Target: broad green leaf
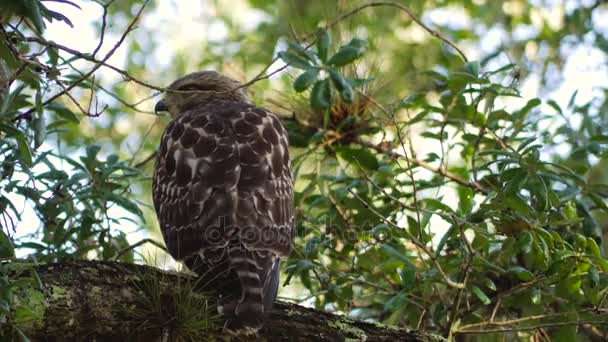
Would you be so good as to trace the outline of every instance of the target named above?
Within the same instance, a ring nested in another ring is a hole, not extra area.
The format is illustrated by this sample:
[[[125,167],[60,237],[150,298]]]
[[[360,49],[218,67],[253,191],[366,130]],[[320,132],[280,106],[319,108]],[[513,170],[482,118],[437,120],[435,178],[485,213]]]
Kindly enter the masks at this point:
[[[31,168],[33,159],[32,152],[28,143],[23,135],[21,135],[16,137],[18,148],[20,158],[24,165]]]
[[[9,238],[2,229],[0,226],[0,260],[5,259],[9,259],[14,257],[14,249],[11,242]]]
[[[46,128],[44,115],[42,105],[42,97],[40,93],[41,92],[37,92],[35,97],[36,109],[35,115],[32,121],[32,127],[34,131],[34,150],[41,146],[44,141],[46,137]]]
[[[440,200],[432,198],[428,198],[423,200],[424,203],[426,208],[435,211],[439,210],[443,211],[447,213],[453,213],[454,211]]]
[[[282,51],[278,53],[279,57],[287,64],[290,66],[300,69],[307,70],[312,67],[312,66],[309,61],[294,53],[290,51]]]
[[[317,49],[317,53],[321,61],[326,62],[327,60],[327,55],[329,47],[331,44],[331,37],[329,31],[325,30],[320,30],[317,35],[317,41],[316,45]]]
[[[486,277],[483,277],[482,280],[483,285],[487,288],[493,291],[496,291],[496,286],[494,282],[490,279]]]
[[[316,82],[313,87],[310,97],[311,107],[317,110],[328,110],[331,106],[331,93],[330,84],[328,79],[324,79]]]
[[[590,139],[592,142],[596,142],[602,144],[608,144],[608,135],[593,135],[595,136],[591,136]]]
[[[514,117],[519,120],[524,120],[527,116],[530,111],[541,104],[541,100],[537,98],[528,101],[527,104],[518,111],[514,113]]]
[[[381,247],[384,252],[389,255],[392,256],[413,268],[415,268],[415,267],[410,259],[403,253],[399,251],[394,247],[389,244],[382,244]]]
[[[522,151],[525,147],[529,145],[537,139],[537,137],[530,137],[525,140],[518,146],[517,150],[518,152]]]
[[[380,166],[375,156],[371,152],[366,149],[360,148],[354,148],[339,146],[341,147],[335,147],[334,150],[338,156],[352,164],[359,165],[364,168],[371,170],[375,170]]]
[[[315,65],[319,64],[318,58],[316,55],[306,48],[305,48],[298,44],[289,41],[288,46],[288,50],[296,54]]]
[[[542,292],[538,289],[533,289],[532,292],[531,298],[531,302],[536,305],[541,304],[542,298]]]
[[[330,70],[330,77],[334,84],[336,89],[340,92],[342,99],[347,103],[352,103],[354,99],[354,95],[353,90],[351,86],[344,78],[341,74],[333,70]]]
[[[362,56],[367,48],[367,42],[356,38],[352,40],[347,44],[341,47],[336,54],[331,57],[327,62],[328,65],[339,66],[347,65],[351,63]]]
[[[548,102],[547,100],[547,104],[552,107],[555,111],[561,114],[562,114],[562,110],[560,106],[553,100],[549,100]]]
[[[491,303],[491,301],[489,297],[478,287],[477,286],[473,286],[472,289],[472,291],[479,300],[485,305],[487,305]]]
[[[19,136],[23,137],[23,133],[15,127],[1,123],[0,124],[0,131],[4,132],[9,136]]]
[[[523,267],[519,266],[514,266],[509,269],[509,272],[517,276],[519,280],[526,282],[532,280],[534,277],[533,273]]]
[[[469,61],[471,62],[466,62],[464,65],[464,69],[469,73],[475,77],[477,77],[479,76],[480,68],[480,63],[477,61]]]
[[[319,74],[319,69],[315,68],[311,68],[301,74],[294,82],[293,87],[296,92],[302,92],[309,88],[312,84],[316,82]]]
[[[73,111],[69,110],[68,108],[57,102],[52,103],[46,107],[46,109],[54,112],[60,117],[66,120],[74,123],[78,123],[80,122],[79,118],[75,115]]]
[[[45,27],[42,16],[39,0],[22,0],[22,3],[25,8],[26,12],[26,16],[31,19],[38,33],[42,33]]]
[[[136,215],[142,219],[143,219],[143,214],[139,206],[127,198],[114,193],[108,193],[107,196],[108,200],[117,204],[126,210]]]

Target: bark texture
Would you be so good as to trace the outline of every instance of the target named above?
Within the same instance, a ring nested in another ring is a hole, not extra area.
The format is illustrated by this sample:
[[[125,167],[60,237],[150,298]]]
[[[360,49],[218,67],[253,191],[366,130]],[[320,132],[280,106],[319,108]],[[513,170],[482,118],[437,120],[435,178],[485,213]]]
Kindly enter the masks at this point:
[[[37,341],[121,341],[224,340],[226,336],[221,330],[221,318],[217,317],[215,305],[210,301],[205,289],[200,289],[194,277],[159,270],[152,267],[114,262],[88,261],[73,261],[33,266],[26,263],[15,263],[8,265],[9,277],[14,280],[29,277],[35,272],[40,279],[41,287],[29,285],[15,287],[14,323],[32,340]],[[230,337],[232,341],[443,341],[441,337],[419,331],[409,330],[362,322],[292,304],[279,302],[266,320],[265,326],[256,336],[242,337]],[[193,312],[208,312],[190,320]]]

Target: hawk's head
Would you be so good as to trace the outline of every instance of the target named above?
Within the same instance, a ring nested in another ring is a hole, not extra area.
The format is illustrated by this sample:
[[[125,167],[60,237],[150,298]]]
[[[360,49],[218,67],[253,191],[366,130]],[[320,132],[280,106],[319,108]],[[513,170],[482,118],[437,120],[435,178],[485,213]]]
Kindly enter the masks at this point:
[[[171,115],[174,118],[185,111],[215,99],[222,99],[243,102],[247,102],[247,99],[244,88],[235,89],[242,85],[242,84],[236,80],[214,71],[203,71],[191,73],[173,82],[169,87],[164,99],[158,102],[155,107],[155,112],[164,111],[168,111]]]

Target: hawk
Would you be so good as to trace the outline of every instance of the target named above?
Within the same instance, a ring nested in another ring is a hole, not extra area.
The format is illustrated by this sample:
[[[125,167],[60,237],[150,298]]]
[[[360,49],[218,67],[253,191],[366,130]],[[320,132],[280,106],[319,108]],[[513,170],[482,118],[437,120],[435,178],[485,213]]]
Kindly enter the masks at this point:
[[[270,310],[276,298],[278,288],[280,260],[290,252],[294,221],[292,172],[288,149],[287,133],[277,117],[269,110],[250,104],[239,82],[214,71],[203,71],[189,74],[171,83],[163,100],[156,104],[155,111],[168,111],[173,119],[163,132],[153,178],[153,201],[164,240],[171,255],[177,260],[183,261],[188,268],[204,277],[209,285],[217,289],[225,321],[224,329],[241,332],[255,332],[262,326],[264,314]]]

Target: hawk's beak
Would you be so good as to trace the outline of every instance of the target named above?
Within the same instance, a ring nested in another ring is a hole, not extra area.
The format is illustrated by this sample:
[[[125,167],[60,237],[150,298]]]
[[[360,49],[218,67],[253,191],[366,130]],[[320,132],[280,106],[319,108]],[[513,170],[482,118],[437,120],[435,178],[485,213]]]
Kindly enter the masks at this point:
[[[163,112],[164,111],[168,111],[169,109],[165,102],[163,100],[159,100],[161,101],[157,102],[154,108],[155,113]]]

